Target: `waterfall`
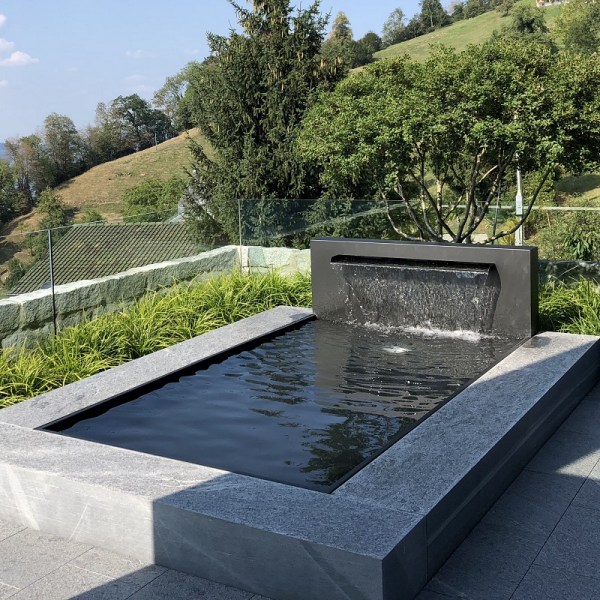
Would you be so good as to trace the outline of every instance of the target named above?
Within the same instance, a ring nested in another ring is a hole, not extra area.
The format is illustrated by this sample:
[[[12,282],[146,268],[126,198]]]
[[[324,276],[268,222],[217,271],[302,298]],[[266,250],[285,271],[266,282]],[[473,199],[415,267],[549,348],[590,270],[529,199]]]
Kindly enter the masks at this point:
[[[444,263],[440,262],[377,260],[354,257],[337,257],[332,265],[334,269],[340,271],[345,282],[347,297],[346,319],[351,322],[366,323],[405,328],[421,328],[451,331],[460,330],[487,333],[492,331],[494,314],[500,290],[500,281],[496,270],[493,266]]]

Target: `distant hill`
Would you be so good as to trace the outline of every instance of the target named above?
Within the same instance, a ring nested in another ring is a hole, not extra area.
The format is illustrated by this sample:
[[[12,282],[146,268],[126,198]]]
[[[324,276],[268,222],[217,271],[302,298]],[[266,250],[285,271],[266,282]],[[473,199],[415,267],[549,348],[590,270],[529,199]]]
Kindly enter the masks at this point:
[[[406,54],[417,60],[425,60],[429,54],[431,45],[438,43],[453,47],[459,50],[464,50],[468,44],[479,44],[490,38],[493,32],[509,24],[511,19],[510,15],[503,18],[498,11],[493,10],[476,17],[461,21],[435,31],[429,34],[412,39],[389,47],[373,55],[375,59],[390,58]],[[542,9],[548,26],[551,31],[562,6],[550,6]],[[533,0],[527,0],[519,4],[534,5]]]
[[[73,208],[76,221],[78,213],[86,209],[94,209],[104,217],[110,219],[121,215],[122,207],[122,197],[125,191],[138,185],[148,178],[157,178],[165,180],[177,175],[184,177],[191,164],[191,156],[189,149],[190,138],[202,143],[202,137],[197,129],[193,129],[159,145],[97,166],[60,186],[56,190],[67,205]]]

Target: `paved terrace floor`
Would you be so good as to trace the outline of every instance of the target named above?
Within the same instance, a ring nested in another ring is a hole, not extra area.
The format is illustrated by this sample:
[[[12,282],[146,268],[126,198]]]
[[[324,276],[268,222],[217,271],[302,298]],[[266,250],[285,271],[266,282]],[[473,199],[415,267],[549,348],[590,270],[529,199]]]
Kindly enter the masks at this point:
[[[600,384],[585,399],[558,431],[546,444],[421,593],[417,600],[446,600],[454,598],[479,600],[600,600]],[[79,599],[84,600],[198,600],[270,600],[263,597],[153,565],[147,565],[95,548],[47,535],[0,521],[0,599],[29,600]]]

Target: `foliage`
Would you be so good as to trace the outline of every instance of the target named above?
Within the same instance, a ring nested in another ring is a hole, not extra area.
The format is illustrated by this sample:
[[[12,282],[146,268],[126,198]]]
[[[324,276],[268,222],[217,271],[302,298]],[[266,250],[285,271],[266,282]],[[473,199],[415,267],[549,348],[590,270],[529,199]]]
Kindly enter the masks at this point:
[[[401,8],[396,8],[390,15],[383,26],[382,37],[382,44],[384,48],[398,43],[406,39],[404,32],[406,27],[405,22],[405,15]]]
[[[16,180],[14,171],[7,161],[0,160],[0,225],[7,222],[18,213],[19,203],[19,195],[16,186]]]
[[[36,134],[15,139],[6,140],[5,145],[6,150],[14,166],[14,171],[16,178],[16,184],[22,204],[22,211],[31,210],[38,194],[44,189],[52,185],[53,179],[50,165],[44,149],[42,138]]]
[[[42,217],[39,224],[41,229],[50,229],[62,227],[69,223],[69,215],[67,207],[63,202],[59,194],[49,188],[41,193],[38,200],[37,208]]]
[[[531,6],[523,5],[517,5],[511,10],[510,14],[512,18],[511,24],[507,28],[509,32],[513,32],[520,35],[531,35],[546,36],[549,32],[544,16],[543,9]]]
[[[302,159],[311,161],[321,172],[321,181],[330,197],[401,199],[413,227],[395,227],[402,237],[441,240],[445,234],[457,242],[469,242],[509,177],[511,181],[518,161],[526,183],[533,177],[539,182],[527,199],[523,219],[527,219],[538,196],[559,165],[578,171],[598,157],[600,149],[600,65],[597,60],[583,58],[574,65],[566,56],[555,57],[549,47],[534,36],[498,37],[478,47],[473,45],[461,53],[440,46],[423,65],[405,58],[377,63],[339,84],[334,92],[323,96],[307,117],[297,145]],[[488,242],[514,232],[517,225],[496,233]]]
[[[88,129],[88,161],[92,164],[97,164],[148,148],[173,136],[175,132],[168,117],[162,111],[152,108],[148,102],[136,94],[125,96],[118,96],[107,105],[103,103],[99,103],[96,110],[96,125]]]
[[[184,194],[187,185],[183,178],[175,176],[165,181],[155,178],[147,179],[142,183],[126,191],[123,196],[124,214],[128,218],[128,222],[160,222],[172,217],[177,211],[178,204]]]
[[[420,19],[422,26],[422,30],[423,34],[434,31],[451,23],[451,19],[439,0],[421,0],[420,6],[421,8]]]
[[[8,270],[9,274],[3,284],[6,290],[12,289],[25,274],[26,272],[25,266],[14,257],[7,262],[6,266]]]
[[[47,230],[52,230],[52,243],[56,242],[65,233],[67,228],[65,226],[69,224],[69,211],[59,195],[51,189],[47,188],[40,194],[38,202],[38,210],[41,216],[38,228],[42,231],[28,235],[24,243],[24,245],[30,249],[33,256],[37,259],[44,258],[48,253],[48,249],[49,243]]]
[[[199,67],[200,63],[193,61],[185,66],[180,72],[173,76],[168,77],[162,87],[156,91],[153,97],[153,104],[169,118],[172,127],[175,131],[180,132],[193,128],[193,119],[187,91],[195,69]]]
[[[87,207],[83,210],[80,217],[79,222],[88,224],[95,223],[103,222],[104,220],[101,214],[95,209]]]
[[[50,339],[40,342],[30,350],[0,349],[0,406],[7,406],[91,375],[214,329],[279,305],[311,306],[310,277],[303,275],[284,277],[274,272],[266,275],[248,276],[237,274],[210,279],[194,284],[179,285],[167,291],[148,294],[128,309],[88,321],[66,329]]]
[[[368,64],[374,61],[373,54],[382,49],[382,39],[374,32],[371,31],[364,35],[360,40],[352,42],[351,53],[352,62],[351,65],[354,68]]]
[[[71,119],[63,115],[52,113],[45,118],[44,125],[44,150],[50,167],[53,186],[69,179],[83,171],[84,142]]]
[[[238,199],[254,199],[252,219],[259,225],[267,223],[275,232],[289,220],[275,199],[314,197],[318,190],[316,177],[293,153],[293,141],[304,114],[318,89],[340,78],[339,63],[325,61],[320,54],[326,20],[319,15],[317,2],[293,13],[289,0],[262,0],[254,2],[250,10],[232,3],[237,12],[241,32],[231,31],[228,37],[209,35],[209,43],[214,59],[197,70],[191,84],[194,101],[194,113],[199,128],[206,137],[215,155],[211,157],[199,146],[193,145],[195,161],[193,192],[187,204],[187,212],[200,238],[207,243],[235,240],[238,235]]]
[[[465,19],[470,19],[478,16],[490,10],[490,2],[487,0],[466,0],[463,11],[463,15]]]
[[[566,3],[557,21],[557,30],[567,50],[587,54],[597,52],[600,46],[600,4],[594,0],[572,0]]]
[[[532,241],[539,247],[540,256],[547,259],[556,260],[600,260],[600,214],[592,211],[562,211],[558,214],[554,213],[545,215],[545,222],[538,229],[537,233]],[[580,198],[577,203],[585,207],[589,204]]]
[[[569,284],[558,281],[551,282],[540,289],[539,307],[540,329],[552,330],[575,334],[600,335],[600,289],[597,284],[586,280],[581,280],[574,284]]]

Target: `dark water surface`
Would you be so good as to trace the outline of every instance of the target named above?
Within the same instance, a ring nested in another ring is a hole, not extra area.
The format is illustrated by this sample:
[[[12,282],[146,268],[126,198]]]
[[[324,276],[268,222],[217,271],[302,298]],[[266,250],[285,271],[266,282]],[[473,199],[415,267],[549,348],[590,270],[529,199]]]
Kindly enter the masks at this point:
[[[460,388],[493,365],[513,348],[516,341],[484,338],[474,342],[459,338],[410,335],[396,330],[336,324],[314,320],[252,348],[167,383],[131,401],[115,406],[92,418],[86,418],[61,431],[66,435],[326,492],[341,482],[353,469],[371,459]]]

